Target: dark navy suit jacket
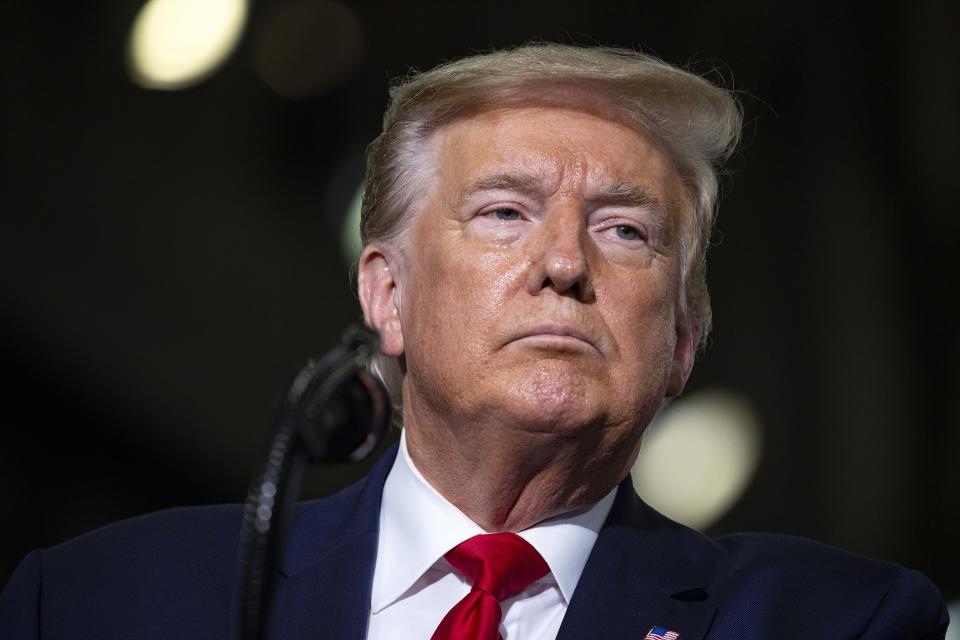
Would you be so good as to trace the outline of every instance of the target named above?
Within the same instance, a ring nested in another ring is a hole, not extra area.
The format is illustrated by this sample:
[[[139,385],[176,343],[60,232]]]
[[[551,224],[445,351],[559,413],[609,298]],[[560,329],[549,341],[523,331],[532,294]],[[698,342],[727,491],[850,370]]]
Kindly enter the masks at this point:
[[[654,625],[678,632],[680,640],[805,639],[863,638],[895,640],[943,637],[948,618],[938,591],[923,575],[892,564],[869,560],[800,538],[759,534],[739,534],[714,540],[670,520],[651,509],[635,495],[628,481],[624,484],[591,553],[558,635],[563,640],[589,638],[642,638]],[[0,637],[4,640],[104,640],[167,639],[228,640],[241,507],[223,506],[171,510],[112,525],[59,546],[27,556],[0,597]],[[279,563],[270,637],[279,640],[364,639],[368,620],[382,488],[396,451],[387,452],[363,481],[329,498],[302,504],[293,519],[284,556]]]

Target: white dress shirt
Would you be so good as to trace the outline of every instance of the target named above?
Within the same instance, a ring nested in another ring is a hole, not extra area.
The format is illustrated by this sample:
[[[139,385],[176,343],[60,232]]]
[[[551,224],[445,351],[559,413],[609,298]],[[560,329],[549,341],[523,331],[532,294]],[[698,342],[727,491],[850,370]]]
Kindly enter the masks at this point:
[[[380,511],[378,548],[373,580],[367,640],[429,640],[446,613],[471,590],[471,584],[458,574],[443,557],[445,553],[462,542],[485,531],[430,486],[413,464],[402,433],[399,452],[385,483]],[[617,489],[591,507],[550,519],[517,533],[537,550],[550,568],[549,573],[516,595],[501,602],[503,616],[500,632],[505,640],[554,640],[599,530],[611,508]]]

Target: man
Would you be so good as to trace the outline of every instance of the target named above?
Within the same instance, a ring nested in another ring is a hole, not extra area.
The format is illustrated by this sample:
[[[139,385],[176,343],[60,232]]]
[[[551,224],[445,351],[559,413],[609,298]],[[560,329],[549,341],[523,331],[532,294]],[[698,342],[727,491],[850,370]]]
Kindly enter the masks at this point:
[[[373,367],[389,386],[404,420],[402,440],[361,484],[298,510],[279,570],[270,630],[273,638],[683,638],[943,638],[947,620],[939,593],[922,575],[794,538],[748,534],[712,540],[656,514],[633,494],[627,475],[641,445],[642,433],[662,404],[682,391],[711,320],[703,265],[717,192],[714,168],[736,145],[741,115],[729,94],[702,79],[633,52],[536,45],[452,62],[394,88],[382,135],[370,147],[358,289],[365,320],[381,334],[383,354]],[[66,545],[27,557],[0,601],[0,629],[11,638],[227,637],[239,509],[224,507],[166,512],[95,532]]]

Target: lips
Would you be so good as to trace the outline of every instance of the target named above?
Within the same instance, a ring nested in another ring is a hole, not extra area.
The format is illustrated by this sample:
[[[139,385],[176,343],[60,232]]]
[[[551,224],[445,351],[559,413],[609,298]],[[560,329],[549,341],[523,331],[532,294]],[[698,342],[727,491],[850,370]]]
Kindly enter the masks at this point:
[[[542,338],[546,341],[552,338],[556,338],[558,342],[566,339],[571,341],[576,340],[587,344],[595,349],[599,350],[595,339],[590,335],[577,327],[573,326],[555,323],[544,323],[527,328],[520,332],[513,340],[520,340],[528,338]]]

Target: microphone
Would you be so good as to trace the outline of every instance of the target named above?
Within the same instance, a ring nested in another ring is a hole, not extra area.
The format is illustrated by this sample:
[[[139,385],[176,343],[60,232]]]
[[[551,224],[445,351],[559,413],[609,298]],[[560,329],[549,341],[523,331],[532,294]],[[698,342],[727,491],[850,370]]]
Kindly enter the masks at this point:
[[[367,361],[379,348],[379,337],[373,330],[354,323],[347,328],[337,346],[317,361],[309,361],[290,385],[277,412],[267,460],[262,471],[251,486],[244,509],[240,541],[237,609],[234,614],[236,640],[256,640],[263,637],[269,604],[270,586],[267,570],[279,556],[282,546],[281,536],[284,518],[299,494],[303,474],[308,464],[361,460],[374,449],[389,426],[391,413],[389,396],[382,383],[365,368]]]
[[[298,422],[298,434],[311,462],[319,463],[362,460],[373,450],[389,426],[391,413],[389,396],[382,383],[364,367],[379,348],[379,336],[372,330],[359,324],[352,324],[345,331],[338,346],[316,362],[310,361],[292,382],[281,410],[289,415],[281,417]]]

